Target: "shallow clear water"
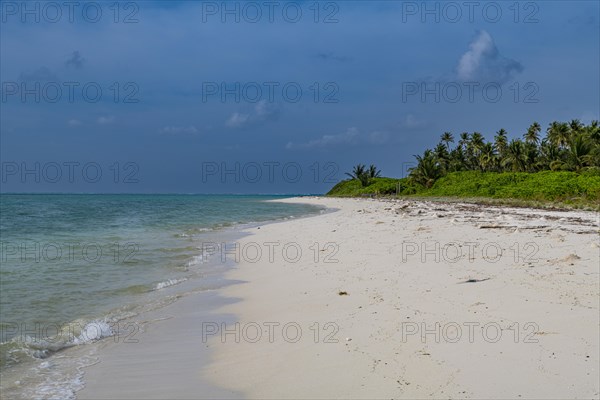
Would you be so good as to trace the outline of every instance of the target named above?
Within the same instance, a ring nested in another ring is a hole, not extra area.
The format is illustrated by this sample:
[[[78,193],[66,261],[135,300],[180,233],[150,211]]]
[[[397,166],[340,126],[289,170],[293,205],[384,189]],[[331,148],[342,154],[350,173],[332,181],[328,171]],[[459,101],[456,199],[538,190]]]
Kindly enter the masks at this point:
[[[0,195],[0,366],[5,377],[7,372],[36,361],[38,369],[48,368],[42,360],[59,360],[60,350],[94,341],[113,334],[115,323],[154,305],[158,306],[172,300],[164,291],[191,280],[198,280],[200,286],[211,287],[212,277],[221,272],[202,258],[202,245],[232,226],[301,216],[319,212],[314,206],[266,202],[276,196],[161,195]]]

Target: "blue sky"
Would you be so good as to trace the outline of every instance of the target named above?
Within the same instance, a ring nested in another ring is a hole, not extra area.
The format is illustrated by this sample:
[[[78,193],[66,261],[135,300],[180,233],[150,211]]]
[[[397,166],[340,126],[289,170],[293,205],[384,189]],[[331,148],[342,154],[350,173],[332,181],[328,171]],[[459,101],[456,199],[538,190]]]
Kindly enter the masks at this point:
[[[553,120],[600,119],[600,49],[599,3],[594,1],[476,2],[471,10],[461,2],[226,2],[121,2],[117,8],[113,2],[80,3],[72,10],[62,7],[59,14],[46,3],[1,1],[1,72],[0,150],[3,192],[270,193],[323,193],[356,163],[376,163],[386,176],[402,177],[416,154],[436,144],[441,132],[479,131],[489,139],[502,127],[513,137],[522,135],[532,121],[539,121],[544,128]]]

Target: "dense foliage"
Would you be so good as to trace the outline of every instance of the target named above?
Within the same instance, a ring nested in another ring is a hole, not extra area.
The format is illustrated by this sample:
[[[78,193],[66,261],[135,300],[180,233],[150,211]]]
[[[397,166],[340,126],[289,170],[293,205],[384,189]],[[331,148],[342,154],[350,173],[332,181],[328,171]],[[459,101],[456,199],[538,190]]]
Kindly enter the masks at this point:
[[[552,122],[548,127],[544,138],[540,137],[541,129],[540,123],[534,122],[523,135],[523,139],[508,140],[508,133],[502,128],[496,134],[493,142],[486,142],[482,134],[478,132],[471,133],[462,132],[455,147],[450,146],[456,140],[451,132],[446,132],[441,135],[440,141],[434,149],[428,149],[421,155],[416,156],[417,166],[411,170],[410,179],[426,187],[432,187],[435,181],[451,172],[468,171],[493,172],[536,172],[549,170],[556,171],[581,171],[592,168],[600,168],[600,127],[597,120],[586,126],[578,120],[573,120],[568,123],[560,122]]]
[[[362,187],[367,187],[372,183],[374,178],[380,177],[381,171],[376,168],[372,163],[368,169],[364,164],[359,164],[354,167],[351,173],[345,173],[353,180],[359,181]]]
[[[397,179],[380,177],[380,171],[372,164],[368,169],[362,164],[356,165],[348,175],[351,179],[339,183],[327,194],[334,196],[401,195],[511,199],[558,202],[571,204],[600,205],[600,127],[597,120],[586,126],[576,119],[568,123],[552,122],[547,129],[545,137],[540,138],[541,126],[534,122],[520,139],[508,140],[506,130],[500,129],[496,134],[493,142],[487,142],[480,133],[462,133],[456,146],[451,146],[455,137],[449,132],[444,133],[436,147],[416,156],[417,166],[411,169],[409,178]]]

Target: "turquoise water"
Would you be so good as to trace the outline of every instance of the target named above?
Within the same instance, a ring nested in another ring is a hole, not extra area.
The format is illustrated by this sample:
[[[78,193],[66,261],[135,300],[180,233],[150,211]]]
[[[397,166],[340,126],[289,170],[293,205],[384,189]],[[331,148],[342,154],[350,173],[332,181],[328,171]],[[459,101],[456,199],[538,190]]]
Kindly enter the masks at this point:
[[[181,283],[197,280],[199,287],[210,288],[211,278],[222,271],[217,267],[206,263],[202,256],[202,244],[226,232],[228,227],[301,216],[319,212],[317,207],[264,201],[278,198],[273,196],[159,195],[0,195],[0,366],[6,371],[24,363],[50,358],[63,349],[111,335],[111,323],[130,317],[153,304],[163,304],[168,295],[162,293],[169,289],[170,300],[174,289]],[[61,340],[48,340],[53,334]]]

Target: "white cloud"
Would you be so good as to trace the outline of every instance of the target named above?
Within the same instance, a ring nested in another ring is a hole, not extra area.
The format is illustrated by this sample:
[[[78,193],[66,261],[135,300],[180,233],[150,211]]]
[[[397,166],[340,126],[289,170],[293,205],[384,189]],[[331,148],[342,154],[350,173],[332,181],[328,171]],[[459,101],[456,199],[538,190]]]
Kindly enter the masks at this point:
[[[388,142],[390,136],[388,132],[380,131],[375,131],[368,134],[368,140],[370,143],[377,144],[383,144]]]
[[[265,121],[277,119],[280,112],[279,108],[273,104],[268,103],[266,100],[260,100],[255,106],[253,111],[249,113],[243,113],[235,112],[229,117],[225,123],[226,126],[232,128],[242,128],[253,124],[255,125]]]
[[[493,39],[489,33],[481,30],[469,45],[469,50],[462,55],[456,68],[456,74],[458,79],[465,82],[469,81],[478,82],[482,81],[504,83],[510,79],[514,74],[522,71],[523,67],[519,62],[502,56],[499,52]]]
[[[407,114],[402,120],[400,123],[401,128],[412,129],[420,128],[424,126],[425,122],[419,119],[412,114]]]
[[[78,126],[82,124],[82,122],[76,119],[71,119],[67,121],[67,125],[71,126],[72,127]]]
[[[102,116],[97,119],[97,123],[102,125],[111,124],[115,121],[115,117],[113,116]]]
[[[362,143],[379,144],[386,143],[389,139],[389,133],[384,131],[375,131],[364,134],[359,131],[356,127],[350,127],[345,132],[338,134],[334,134],[324,135],[320,138],[311,140],[305,143],[297,143],[289,142],[286,146],[287,149],[302,148],[322,148],[330,146],[336,146],[345,145],[354,146]]]
[[[243,114],[236,112],[235,111],[228,119],[225,123],[225,125],[231,128],[238,128],[243,126],[248,122],[250,118],[250,114]]]
[[[352,127],[347,129],[345,133],[330,135],[325,135],[318,139],[315,139],[303,144],[295,144],[291,142],[287,144],[286,149],[294,148],[299,147],[303,148],[324,147],[332,145],[348,144],[353,145],[358,143],[359,132],[357,128]]]

